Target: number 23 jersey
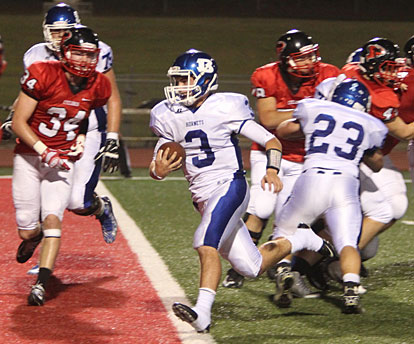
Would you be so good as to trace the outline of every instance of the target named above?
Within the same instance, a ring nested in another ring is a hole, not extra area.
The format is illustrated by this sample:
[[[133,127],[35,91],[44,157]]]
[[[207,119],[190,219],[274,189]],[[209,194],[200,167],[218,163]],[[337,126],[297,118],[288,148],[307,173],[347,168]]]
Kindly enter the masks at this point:
[[[97,72],[95,80],[90,80],[86,88],[74,94],[71,89],[60,62],[56,61],[49,61],[47,62],[37,62],[32,64],[25,72],[21,80],[21,87],[23,92],[38,102],[35,110],[29,119],[28,124],[35,133],[48,147],[56,149],[67,149],[71,146],[79,131],[79,125],[81,121],[89,116],[91,109],[102,106],[106,103],[111,94],[111,88],[109,80],[102,74]],[[15,149],[15,153],[30,153],[35,154],[33,150],[22,142],[19,142]]]
[[[357,177],[359,176],[359,164],[366,150],[381,148],[388,131],[387,127],[378,119],[368,114],[330,101],[315,99],[307,99],[299,102],[293,116],[300,121],[301,127],[306,137],[305,144],[306,155],[305,158],[304,170],[315,167],[319,167],[339,170]]]
[[[245,96],[233,93],[217,93],[209,96],[199,108],[194,112],[183,106],[171,105],[165,100],[157,105],[152,109],[150,127],[156,135],[169,141],[179,142],[186,150],[185,176],[190,184],[189,188],[193,195],[193,200],[197,202],[208,199],[216,187],[226,180],[233,179],[235,174],[244,175],[241,153],[236,136],[246,122],[254,119],[254,115]]]

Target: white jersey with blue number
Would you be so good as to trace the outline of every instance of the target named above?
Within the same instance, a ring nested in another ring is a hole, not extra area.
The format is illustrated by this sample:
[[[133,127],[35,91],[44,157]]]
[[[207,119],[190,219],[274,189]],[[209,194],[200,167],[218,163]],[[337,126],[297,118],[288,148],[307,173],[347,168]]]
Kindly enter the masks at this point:
[[[59,59],[54,53],[54,52],[47,47],[46,43],[38,43],[27,50],[23,58],[23,63],[25,71],[32,63],[39,61],[46,61],[50,60],[54,61]],[[104,73],[112,68],[113,60],[113,55],[111,47],[105,43],[99,40],[99,45],[100,53],[98,63],[96,69],[99,72]],[[106,119],[98,119],[94,109],[89,116],[89,122],[88,131],[95,130],[99,128],[100,131],[105,131],[105,127]],[[103,116],[106,116],[107,111],[107,107],[106,105],[101,109],[105,110]]]
[[[350,174],[356,177],[359,175],[359,164],[366,150],[381,148],[388,130],[386,126],[379,120],[372,116],[363,112],[344,106],[334,102],[316,99],[306,99],[299,102],[297,107],[292,116],[299,120],[303,131],[306,137],[305,145],[306,153],[304,166],[304,170],[311,168],[318,167],[337,169]]]
[[[172,105],[166,100],[156,105],[151,112],[150,126],[154,133],[161,138],[155,150],[155,153],[160,144],[166,141],[174,141],[180,143],[186,150],[186,160],[184,172],[195,202],[205,201],[220,184],[239,175],[244,174],[241,153],[236,135],[240,133],[241,129],[246,123],[254,120],[254,114],[245,96],[233,93],[217,93],[209,96],[199,108],[194,112],[186,107],[178,105]]]

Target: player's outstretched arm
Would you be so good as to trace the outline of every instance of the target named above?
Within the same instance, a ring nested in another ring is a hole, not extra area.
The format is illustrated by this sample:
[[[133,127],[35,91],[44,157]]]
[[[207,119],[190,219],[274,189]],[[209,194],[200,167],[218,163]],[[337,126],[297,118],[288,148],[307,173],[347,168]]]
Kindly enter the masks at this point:
[[[304,138],[304,135],[301,129],[299,122],[295,119],[288,119],[290,120],[283,121],[277,128],[277,133],[278,137],[279,137],[286,140],[295,140],[300,138]]]
[[[280,123],[288,119],[291,119],[292,117],[293,110],[289,111],[281,111],[276,109],[276,99],[273,97],[269,97],[267,98],[263,98],[257,99],[256,105],[258,114],[259,121],[262,125],[268,129],[273,129],[277,128]]]

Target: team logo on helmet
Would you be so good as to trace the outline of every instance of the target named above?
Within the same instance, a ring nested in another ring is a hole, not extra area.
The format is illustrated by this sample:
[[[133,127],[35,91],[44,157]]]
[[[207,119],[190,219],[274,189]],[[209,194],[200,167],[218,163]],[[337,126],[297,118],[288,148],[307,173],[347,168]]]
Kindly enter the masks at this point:
[[[375,44],[371,44],[373,45],[368,45],[367,48],[366,60],[368,61],[382,57],[386,55],[387,53],[387,51],[383,46]]]

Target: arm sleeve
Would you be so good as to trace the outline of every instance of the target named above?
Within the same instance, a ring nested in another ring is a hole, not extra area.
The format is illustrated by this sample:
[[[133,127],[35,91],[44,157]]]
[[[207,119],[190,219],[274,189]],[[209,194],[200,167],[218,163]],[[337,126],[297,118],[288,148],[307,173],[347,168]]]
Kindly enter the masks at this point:
[[[264,127],[257,123],[252,120],[248,121],[246,121],[246,122],[241,129],[240,133],[244,136],[257,143],[264,147],[268,141],[274,138],[275,138],[275,136],[264,128]]]

